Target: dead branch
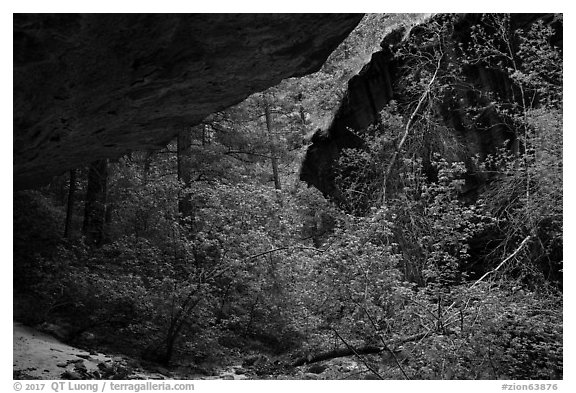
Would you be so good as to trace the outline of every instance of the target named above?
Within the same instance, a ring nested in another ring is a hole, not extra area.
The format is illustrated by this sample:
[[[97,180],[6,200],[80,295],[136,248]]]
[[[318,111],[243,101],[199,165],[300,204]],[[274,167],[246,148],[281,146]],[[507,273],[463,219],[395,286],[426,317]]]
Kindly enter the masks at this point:
[[[390,348],[384,340],[382,336],[378,333],[378,337],[382,343],[384,349],[389,352],[393,359],[405,378],[405,379],[409,380],[410,379],[407,374],[403,368],[394,351],[390,349]],[[366,309],[366,308],[351,298],[355,302],[357,306],[361,307],[364,312],[367,316],[372,325],[377,333],[379,329],[376,323],[370,314]]]
[[[520,244],[514,252],[507,257],[495,268],[487,272],[470,286],[470,289],[474,288],[478,284],[485,278],[489,275],[494,273],[500,269],[503,265],[519,253],[520,251],[525,245],[531,237],[527,236]],[[457,304],[455,300],[449,307],[447,307],[444,313],[445,315],[449,311]],[[449,320],[453,317],[451,316],[445,319],[444,323],[450,324],[454,322]],[[469,298],[464,307],[465,309],[470,301]]]
[[[491,274],[496,272],[497,271],[507,262],[519,253],[519,252],[524,246],[530,238],[530,236],[527,236],[521,243],[515,251],[506,258],[495,268],[491,270],[486,273],[471,286],[470,288],[474,287],[479,283],[486,277]]]
[[[433,84],[437,76],[443,56],[443,53],[438,59],[436,68],[434,73],[428,84],[426,90],[422,94],[415,109],[412,113],[406,125],[402,138],[397,146],[385,172],[380,199],[381,205],[384,205],[386,197],[386,187],[393,168],[398,156],[403,146],[406,141],[415,118],[430,93]]]
[[[332,359],[342,357],[358,355],[377,354],[391,350],[388,348],[395,348],[405,343],[417,341],[426,336],[429,332],[420,333],[394,340],[385,347],[381,346],[365,346],[352,350],[351,347],[343,348],[319,353],[315,355],[307,356],[298,359],[291,364],[294,368],[305,364],[309,364]]]
[[[296,360],[291,366],[297,367],[305,364],[309,364],[341,357],[344,357],[358,355],[377,354],[382,352],[385,350],[383,347],[371,346],[364,346],[354,350],[348,347],[320,353],[312,356],[303,357]]]
[[[345,341],[335,329],[332,329],[337,336],[358,359],[359,360],[375,375],[381,380],[385,379],[366,362],[363,357],[361,357],[357,350],[356,350]]]

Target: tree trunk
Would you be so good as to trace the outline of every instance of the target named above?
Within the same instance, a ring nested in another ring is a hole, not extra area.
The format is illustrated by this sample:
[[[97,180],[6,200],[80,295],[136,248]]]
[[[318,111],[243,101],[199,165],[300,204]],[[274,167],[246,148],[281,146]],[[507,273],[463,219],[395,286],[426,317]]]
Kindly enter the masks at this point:
[[[168,367],[173,356],[175,343],[177,337],[175,336],[171,336],[167,338],[166,343],[165,352],[160,360],[163,365]]]
[[[305,364],[309,364],[341,357],[352,356],[357,355],[373,354],[377,354],[386,350],[382,347],[372,346],[365,346],[353,350],[349,348],[338,349],[322,353],[301,358],[295,361],[292,366],[296,367],[301,366]]]
[[[154,154],[154,151],[151,150],[146,152],[146,154],[144,158],[143,173],[143,185],[147,185],[148,183],[150,171],[151,162]]]
[[[76,170],[74,169],[70,171],[68,196],[67,207],[66,219],[65,223],[64,236],[66,238],[70,238],[72,230],[72,221],[74,208],[76,187]]]
[[[208,125],[207,124],[203,124],[202,127],[202,145],[203,147],[209,145],[210,143],[209,135],[207,129]]]
[[[278,165],[277,150],[275,145],[275,141],[273,135],[273,131],[271,114],[268,99],[264,96],[263,102],[264,106],[268,140],[270,147],[271,155],[271,159],[273,174],[275,189],[277,190],[281,190],[281,185],[279,175]]]
[[[105,207],[104,223],[103,240],[104,242],[108,242],[111,240],[110,237],[110,233],[109,229],[112,223],[113,214],[114,210],[114,205],[111,203],[107,203]]]
[[[350,347],[333,350],[314,355],[309,355],[296,360],[292,364],[293,367],[297,367],[303,365],[322,361],[340,357],[353,356],[353,355],[376,354],[381,353],[386,351],[395,354],[399,353],[399,351],[390,348],[398,348],[399,346],[408,342],[412,342],[417,341],[427,336],[429,332],[423,332],[397,339],[392,343],[388,344],[385,346],[376,346],[368,345],[354,349]]]
[[[182,225],[190,226],[192,215],[192,204],[189,191],[192,182],[191,153],[192,140],[190,131],[187,129],[182,131],[178,134],[177,143],[178,176],[179,181],[183,184],[184,190],[179,194],[178,207],[180,215],[180,221]]]
[[[86,195],[84,221],[83,226],[83,233],[86,238],[87,245],[97,246],[102,244],[104,237],[104,229],[108,171],[107,170],[107,159],[94,161],[90,165],[88,175],[88,182]]]

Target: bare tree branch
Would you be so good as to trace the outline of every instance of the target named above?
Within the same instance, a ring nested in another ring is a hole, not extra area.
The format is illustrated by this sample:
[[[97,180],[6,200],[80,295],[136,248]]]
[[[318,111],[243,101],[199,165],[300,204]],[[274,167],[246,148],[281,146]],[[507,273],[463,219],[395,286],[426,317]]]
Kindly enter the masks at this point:
[[[491,270],[486,273],[469,288],[473,288],[478,284],[486,277],[491,274],[496,272],[497,271],[508,261],[518,254],[519,252],[524,246],[530,238],[530,236],[527,236],[521,243],[515,251],[506,258],[495,268]]]
[[[342,338],[338,332],[334,329],[332,329],[333,331],[336,335],[357,358],[375,375],[381,380],[385,379],[366,362],[364,358],[360,356],[360,354]]]
[[[429,94],[439,71],[443,56],[442,52],[438,59],[435,71],[427,86],[426,90],[422,94],[415,109],[412,113],[405,127],[404,133],[386,169],[383,181],[380,199],[381,205],[384,205],[386,196],[386,187],[393,168],[398,156],[403,146],[406,141],[413,123],[417,115]]]

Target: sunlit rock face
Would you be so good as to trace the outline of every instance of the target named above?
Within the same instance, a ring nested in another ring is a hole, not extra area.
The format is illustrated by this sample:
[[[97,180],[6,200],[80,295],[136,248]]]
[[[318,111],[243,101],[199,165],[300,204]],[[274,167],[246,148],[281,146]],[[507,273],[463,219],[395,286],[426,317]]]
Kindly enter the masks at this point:
[[[345,203],[335,183],[335,165],[340,156],[341,149],[362,147],[362,139],[358,136],[370,125],[376,122],[379,112],[392,100],[403,100],[403,93],[398,87],[401,78],[398,71],[404,63],[403,55],[398,55],[404,47],[408,33],[400,29],[385,37],[381,45],[382,50],[373,54],[370,62],[355,76],[349,81],[347,90],[329,127],[316,132],[301,167],[300,179],[320,190],[323,194],[345,206]],[[461,73],[458,77],[464,86],[471,86],[458,89],[453,97],[443,97],[437,112],[442,116],[440,120],[450,133],[453,140],[461,149],[452,149],[453,159],[464,162],[468,161],[476,154],[484,156],[503,146],[507,141],[512,145],[514,134],[487,104],[477,101],[478,89],[502,96],[511,94],[510,84],[504,75],[496,70],[488,70],[478,66],[461,68]],[[479,22],[483,14],[463,14],[456,16],[452,35],[449,41],[452,48],[446,48],[446,53],[453,54],[457,52],[454,48],[470,41],[471,26]],[[555,29],[554,45],[562,48],[562,24],[551,14],[512,14],[511,19],[512,28],[527,28],[536,21],[541,20]],[[463,116],[471,107],[484,105],[488,108],[473,126],[467,123]],[[469,175],[464,190],[471,199],[475,197],[482,180]],[[443,61],[443,67],[448,67],[453,64],[459,59],[446,55]],[[413,27],[409,35],[419,35],[426,25]],[[434,23],[433,19],[426,23]]]
[[[14,186],[18,189],[47,183],[52,176],[102,158],[114,158],[131,150],[156,148],[165,144],[181,129],[196,124],[209,114],[239,102],[251,94],[274,85],[288,77],[305,75],[319,69],[328,56],[359,22],[362,14],[271,14],[166,14],[158,15],[126,14],[82,15],[70,14],[52,15],[15,14],[14,19]]]

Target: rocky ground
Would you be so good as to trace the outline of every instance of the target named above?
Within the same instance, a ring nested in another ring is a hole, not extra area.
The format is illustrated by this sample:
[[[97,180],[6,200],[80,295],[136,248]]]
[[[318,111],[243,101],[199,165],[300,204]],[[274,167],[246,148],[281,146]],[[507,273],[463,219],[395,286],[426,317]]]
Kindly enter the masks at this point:
[[[13,375],[15,379],[70,379],[74,380],[87,379],[176,379],[183,380],[216,379],[227,380],[262,379],[370,379],[369,373],[353,359],[345,358],[333,359],[329,361],[294,368],[279,360],[260,354],[255,354],[239,359],[231,359],[231,365],[223,367],[204,368],[180,366],[170,370],[157,366],[150,365],[144,366],[138,361],[125,356],[108,354],[80,349],[63,343],[53,335],[14,322],[13,339]]]

